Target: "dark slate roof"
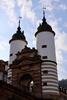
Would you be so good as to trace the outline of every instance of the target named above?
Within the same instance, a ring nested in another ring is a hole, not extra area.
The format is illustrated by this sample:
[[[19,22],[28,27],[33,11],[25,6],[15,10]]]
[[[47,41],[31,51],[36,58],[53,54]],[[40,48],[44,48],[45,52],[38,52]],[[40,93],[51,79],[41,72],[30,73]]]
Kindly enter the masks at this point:
[[[26,39],[24,35],[24,31],[21,32],[21,29],[19,25],[15,34],[13,34],[12,39],[8,42],[10,43],[15,40],[22,40],[26,42],[27,43]]]
[[[37,33],[36,31],[35,36],[40,32],[46,31],[51,32],[55,35],[55,33],[52,29],[52,27],[46,22],[45,15],[42,20],[42,22],[37,29]]]

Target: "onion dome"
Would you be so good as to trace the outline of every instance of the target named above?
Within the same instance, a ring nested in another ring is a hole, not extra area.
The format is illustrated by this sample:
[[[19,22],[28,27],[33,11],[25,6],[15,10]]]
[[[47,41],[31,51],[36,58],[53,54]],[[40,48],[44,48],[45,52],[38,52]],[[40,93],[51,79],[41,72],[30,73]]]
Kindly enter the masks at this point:
[[[53,31],[51,26],[46,22],[45,13],[43,10],[43,17],[42,22],[37,29],[37,33],[36,31],[35,36],[40,32],[46,31],[51,32],[55,35],[55,32]]]
[[[19,25],[15,34],[13,34],[12,39],[8,42],[10,43],[15,40],[21,40],[26,42],[27,43],[26,39],[24,35],[24,31],[21,31],[20,24],[20,19],[19,21]]]

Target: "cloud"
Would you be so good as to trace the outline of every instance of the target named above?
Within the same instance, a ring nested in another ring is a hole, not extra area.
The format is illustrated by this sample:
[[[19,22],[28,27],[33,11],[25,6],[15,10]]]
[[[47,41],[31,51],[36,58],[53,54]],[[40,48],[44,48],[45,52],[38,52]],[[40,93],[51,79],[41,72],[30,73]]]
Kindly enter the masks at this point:
[[[63,10],[67,10],[67,5],[66,5],[62,3],[60,3],[60,0],[40,0],[40,3],[43,9],[43,6],[47,8],[46,9],[50,12],[52,12],[54,10],[60,10],[58,9]],[[59,3],[58,4],[58,2],[59,2]]]
[[[67,10],[67,5],[63,4],[60,4],[59,7],[61,10]]]
[[[65,21],[64,26],[66,29],[67,27],[67,23]]]
[[[9,45],[7,40],[0,40],[0,50],[1,54],[0,55],[0,59],[6,60],[5,61],[9,59]]]
[[[55,0],[53,1],[59,2],[61,0]]]
[[[43,9],[43,6],[47,8],[47,10],[51,12],[54,8],[54,1],[56,2],[56,0],[44,0],[40,0],[40,3]]]
[[[36,22],[37,18],[35,13],[33,9],[33,5],[32,0],[23,0],[23,3],[22,0],[17,0],[17,3],[20,8],[21,15],[23,18],[27,18],[34,23]]]
[[[17,20],[15,13],[15,4],[14,0],[0,0],[0,7],[3,11],[4,9],[4,11],[7,15],[8,17],[11,22],[12,23],[16,24]]]
[[[58,65],[58,66],[59,79],[60,79],[64,78],[62,77],[67,78],[66,71],[65,67],[67,66],[64,66],[64,63],[66,63],[63,55],[64,52],[67,52],[67,43],[66,45],[67,41],[67,38],[66,40],[67,34],[66,33],[60,32],[59,36],[56,36],[56,53]]]
[[[8,42],[6,41],[2,41],[4,40],[0,41],[0,51],[4,51],[7,46],[8,49]]]

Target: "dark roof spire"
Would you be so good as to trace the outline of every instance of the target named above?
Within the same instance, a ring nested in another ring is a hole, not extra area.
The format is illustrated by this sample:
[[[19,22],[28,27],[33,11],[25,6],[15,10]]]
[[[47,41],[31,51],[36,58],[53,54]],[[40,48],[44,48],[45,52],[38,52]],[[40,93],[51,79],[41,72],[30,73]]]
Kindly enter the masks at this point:
[[[46,8],[44,6],[43,8],[43,21],[46,22],[45,13]]]
[[[19,28],[20,26],[20,19],[23,17],[19,17]]]
[[[51,29],[53,28],[47,23],[45,16],[45,9],[47,9],[43,7],[43,16],[42,23],[38,26],[37,31],[35,34],[35,36],[39,33],[45,31],[52,32],[55,36],[55,32]]]
[[[17,31],[21,31],[20,23],[20,19],[23,17],[19,17],[19,24],[17,30]]]
[[[21,31],[20,23],[20,19],[23,17],[19,17],[19,21],[18,22],[19,24],[17,30],[15,34],[13,34],[12,38],[9,42],[10,44],[11,41],[18,40],[22,40],[26,42],[27,43],[26,39],[24,35],[24,31]]]

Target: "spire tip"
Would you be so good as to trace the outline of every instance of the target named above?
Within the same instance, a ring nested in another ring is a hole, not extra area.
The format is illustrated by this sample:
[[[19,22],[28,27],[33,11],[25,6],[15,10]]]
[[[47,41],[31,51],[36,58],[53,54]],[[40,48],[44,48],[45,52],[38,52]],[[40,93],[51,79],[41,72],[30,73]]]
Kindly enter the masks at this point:
[[[44,6],[43,8],[43,16],[45,19],[45,12],[46,8]]]
[[[46,8],[44,6],[43,8],[43,22],[46,22],[45,13]]]
[[[23,17],[19,17],[19,28],[20,26],[20,19]]]

